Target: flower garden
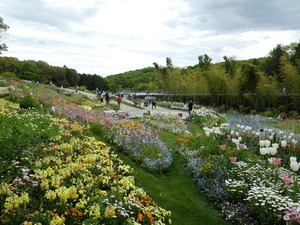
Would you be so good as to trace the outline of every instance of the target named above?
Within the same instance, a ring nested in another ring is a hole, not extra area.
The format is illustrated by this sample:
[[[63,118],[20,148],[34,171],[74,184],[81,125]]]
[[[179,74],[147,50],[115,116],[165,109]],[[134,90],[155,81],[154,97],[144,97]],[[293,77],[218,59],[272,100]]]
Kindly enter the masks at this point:
[[[103,106],[99,103],[89,101],[79,95],[68,98],[55,91],[36,91],[25,83],[1,94],[0,103],[1,142],[0,151],[1,164],[0,169],[1,176],[0,185],[0,224],[144,224],[172,224],[172,213],[157,205],[145,190],[136,186],[133,170],[122,162],[108,144],[112,144],[136,163],[151,173],[167,176],[172,168],[174,154],[178,153],[199,189],[219,211],[223,218],[233,224],[300,224],[300,197],[299,166],[300,154],[297,135],[289,130],[273,129],[265,118],[257,116],[226,115],[227,123],[221,123],[220,116],[215,111],[202,108],[196,109],[188,123],[184,123],[179,116],[161,113],[146,115],[139,121],[130,119],[126,114],[107,114],[97,109]],[[168,149],[159,136],[160,129],[177,135],[177,149]],[[191,132],[188,127],[198,121],[201,126],[201,132]],[[104,139],[107,143],[99,140]]]

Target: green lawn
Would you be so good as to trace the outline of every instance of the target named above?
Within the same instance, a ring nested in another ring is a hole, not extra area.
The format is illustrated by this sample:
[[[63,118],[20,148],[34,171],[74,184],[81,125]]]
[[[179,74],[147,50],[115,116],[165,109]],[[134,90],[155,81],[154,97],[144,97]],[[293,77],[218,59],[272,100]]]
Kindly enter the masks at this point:
[[[199,190],[195,185],[190,175],[184,167],[176,150],[173,149],[173,156],[174,162],[168,174],[160,176],[149,173],[134,163],[121,153],[118,153],[119,157],[127,164],[134,168],[135,172],[134,174],[136,181],[136,185],[142,187],[153,199],[160,206],[172,212],[172,220],[174,225],[214,225],[219,224],[226,225],[231,223],[224,221],[212,207],[205,197],[200,194]],[[174,147],[176,136],[167,132],[161,132],[160,135],[161,140],[165,142],[169,148]]]

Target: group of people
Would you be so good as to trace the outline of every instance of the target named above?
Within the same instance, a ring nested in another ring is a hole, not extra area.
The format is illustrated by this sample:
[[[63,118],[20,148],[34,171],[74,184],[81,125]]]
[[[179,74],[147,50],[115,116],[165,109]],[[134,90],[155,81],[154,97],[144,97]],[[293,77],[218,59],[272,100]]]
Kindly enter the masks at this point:
[[[146,96],[148,97],[145,97],[144,103],[144,107],[146,107],[150,105],[151,103],[152,109],[156,109],[156,100],[155,96],[150,97]]]
[[[110,96],[108,91],[101,93],[101,92],[97,87],[96,89],[96,94],[99,99],[100,97],[100,101],[103,102],[103,95],[105,98],[105,100],[108,105],[110,101]],[[152,109],[156,109],[156,100],[155,96],[147,97],[149,96],[145,97],[144,106],[145,107],[149,106],[151,104]],[[188,109],[189,115],[191,115],[193,108],[194,103],[191,99],[188,103]],[[122,99],[121,95],[117,95],[117,103],[119,106],[120,108],[122,100]]]
[[[103,102],[105,98],[105,101],[108,105],[110,101],[110,95],[108,91],[104,92],[105,91],[101,92],[101,90],[99,90],[98,86],[96,89],[96,95],[98,100],[100,100],[100,102]]]

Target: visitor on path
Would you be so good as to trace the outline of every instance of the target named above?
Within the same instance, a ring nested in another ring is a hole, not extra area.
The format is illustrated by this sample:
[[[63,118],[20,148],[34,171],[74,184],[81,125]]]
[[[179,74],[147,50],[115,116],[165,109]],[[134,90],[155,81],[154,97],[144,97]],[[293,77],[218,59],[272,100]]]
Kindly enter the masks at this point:
[[[109,92],[107,91],[106,90],[105,98],[106,104],[109,104],[110,98]]]
[[[150,102],[151,100],[152,108],[152,109],[155,108],[156,110],[156,100],[154,96],[152,96]]]
[[[193,109],[193,104],[194,104],[191,99],[188,104],[188,108],[189,114],[190,116]]]
[[[120,108],[122,100],[122,99],[120,95],[118,95],[117,98],[117,103]]]

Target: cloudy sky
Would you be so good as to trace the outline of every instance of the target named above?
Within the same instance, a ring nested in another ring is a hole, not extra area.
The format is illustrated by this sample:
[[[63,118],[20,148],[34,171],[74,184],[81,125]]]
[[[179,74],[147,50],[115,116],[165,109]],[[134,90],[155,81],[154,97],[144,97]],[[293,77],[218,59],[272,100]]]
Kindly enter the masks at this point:
[[[207,54],[216,62],[223,61],[223,55],[231,56],[237,59],[246,59],[266,56],[278,44],[284,45],[300,41],[300,0],[294,0],[0,0],[0,15],[10,28],[6,33],[1,35],[1,43],[5,42],[9,49],[2,56],[11,56],[23,60],[42,60],[53,66],[65,66],[76,70],[80,73],[95,74],[105,76],[151,66],[156,62],[160,65],[166,65],[166,57],[171,58],[174,66],[183,67],[197,64],[199,55]]]

